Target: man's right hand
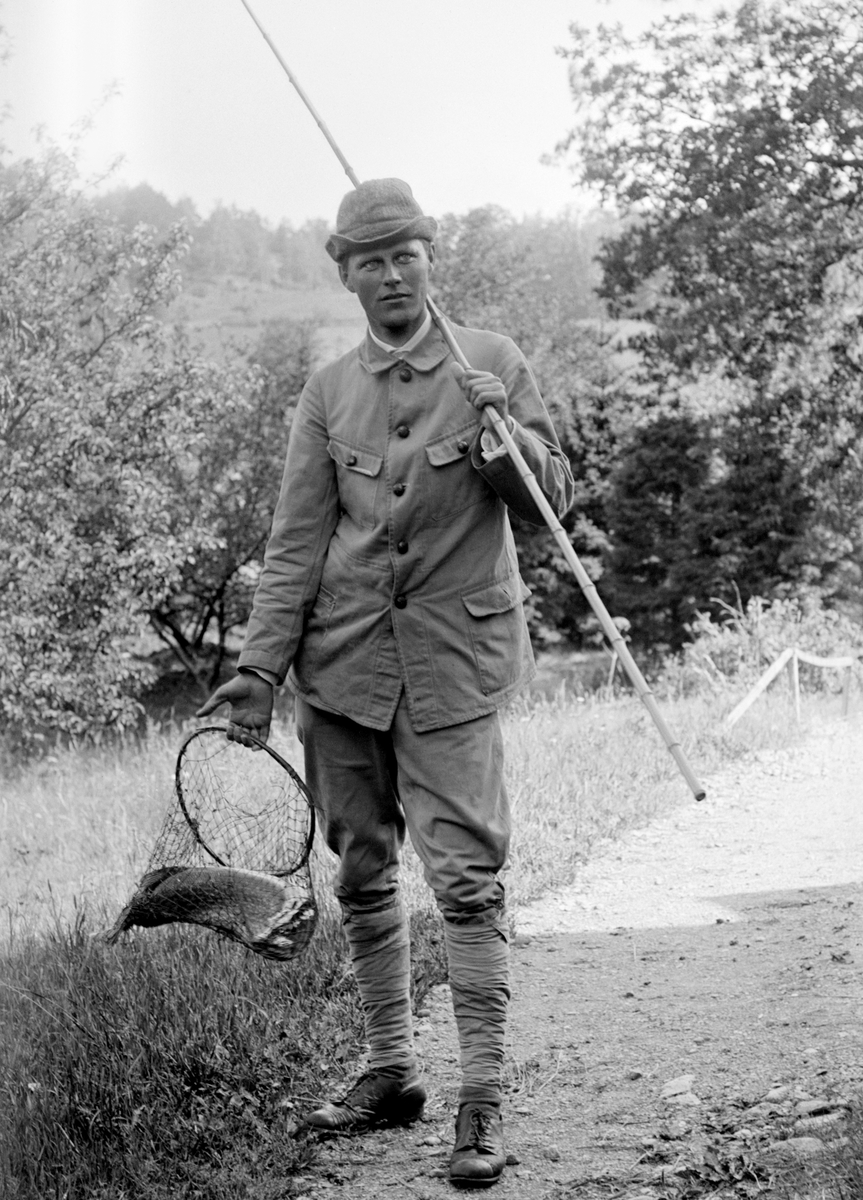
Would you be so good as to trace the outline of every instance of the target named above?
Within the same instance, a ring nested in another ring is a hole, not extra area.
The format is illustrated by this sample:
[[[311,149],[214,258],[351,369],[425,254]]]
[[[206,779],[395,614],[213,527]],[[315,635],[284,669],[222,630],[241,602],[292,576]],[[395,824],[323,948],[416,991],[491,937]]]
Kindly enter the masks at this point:
[[[256,749],[246,734],[250,733],[265,743],[269,735],[273,706],[274,690],[271,684],[253,672],[241,672],[233,679],[219,687],[196,713],[197,717],[205,717],[227,701],[231,706],[226,734],[228,739]]]

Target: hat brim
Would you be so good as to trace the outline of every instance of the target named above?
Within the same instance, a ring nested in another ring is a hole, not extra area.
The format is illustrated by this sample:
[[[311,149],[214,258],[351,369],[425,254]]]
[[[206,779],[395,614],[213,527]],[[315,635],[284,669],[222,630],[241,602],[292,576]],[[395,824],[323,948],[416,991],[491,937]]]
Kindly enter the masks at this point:
[[[335,262],[340,263],[351,254],[380,249],[400,241],[416,238],[432,240],[437,230],[437,222],[433,217],[419,216],[406,223],[394,227],[367,239],[354,239],[338,234],[331,235],[325,246],[326,251]]]

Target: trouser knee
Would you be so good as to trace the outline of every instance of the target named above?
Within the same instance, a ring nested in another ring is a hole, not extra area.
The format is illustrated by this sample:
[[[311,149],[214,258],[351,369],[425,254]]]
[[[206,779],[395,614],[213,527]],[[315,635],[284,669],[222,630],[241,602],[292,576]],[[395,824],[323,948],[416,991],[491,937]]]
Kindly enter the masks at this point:
[[[474,930],[478,935],[484,930],[496,930],[507,943],[509,939],[509,923],[502,895],[491,903],[482,905],[454,906],[449,902],[438,897],[437,902],[445,923],[445,928],[452,931],[457,938],[459,930],[465,931],[465,940],[470,940],[469,930]]]

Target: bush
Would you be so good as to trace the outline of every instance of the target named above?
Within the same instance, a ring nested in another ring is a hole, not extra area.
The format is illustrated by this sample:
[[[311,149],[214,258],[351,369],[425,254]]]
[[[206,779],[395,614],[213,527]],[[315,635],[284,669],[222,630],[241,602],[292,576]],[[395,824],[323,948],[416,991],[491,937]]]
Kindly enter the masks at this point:
[[[752,685],[783,651],[791,647],[822,657],[863,656],[863,627],[841,614],[807,598],[768,601],[756,596],[743,607],[724,607],[726,618],[718,621],[707,614],[700,614],[689,628],[691,639],[677,658],[666,663],[660,681],[663,690],[676,694],[695,694],[706,690],[722,692],[732,687],[736,690]],[[842,683],[838,673],[800,663],[800,686],[811,691],[838,690]]]

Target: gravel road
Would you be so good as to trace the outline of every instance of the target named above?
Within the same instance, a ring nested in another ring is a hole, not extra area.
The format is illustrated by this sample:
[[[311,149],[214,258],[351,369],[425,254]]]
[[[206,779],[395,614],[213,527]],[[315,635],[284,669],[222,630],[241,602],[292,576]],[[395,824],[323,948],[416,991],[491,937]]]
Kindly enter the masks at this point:
[[[513,1001],[504,1116],[510,1164],[492,1194],[517,1200],[647,1200],[679,1193],[663,1190],[663,1179],[678,1180],[691,1196],[716,1190],[707,1175],[757,1163],[762,1179],[779,1179],[776,1156],[793,1148],[802,1123],[817,1124],[811,1170],[826,1162],[831,1138],[841,1134],[849,1104],[863,1089],[863,716],[815,730],[790,752],[764,753],[707,779],[708,799],[686,805],[610,846],[582,869],[575,884],[516,912]],[[431,1200],[456,1194],[445,1178],[458,1078],[457,1046],[446,986],[434,988],[416,1031],[430,1095],[424,1119],[410,1130],[387,1130],[323,1146],[299,1189],[308,1200],[347,1194],[354,1200]]]
[[[739,913],[722,900],[732,894],[837,885],[860,880],[863,873],[863,718],[857,717],[822,728],[790,751],[760,753],[753,761],[736,764],[707,780],[707,799],[674,811],[644,829],[633,832],[586,865],[576,883],[516,912],[518,932],[529,934],[669,926],[689,926],[739,920]]]

